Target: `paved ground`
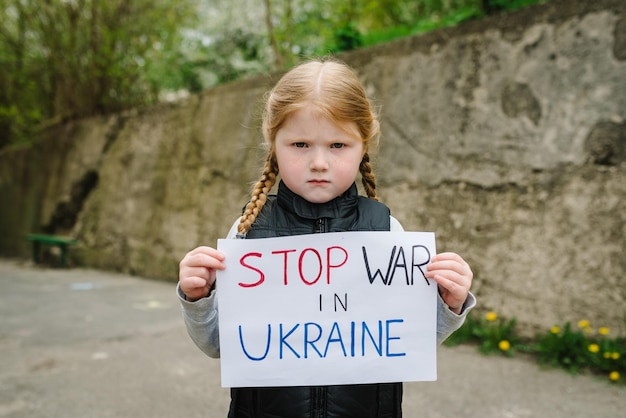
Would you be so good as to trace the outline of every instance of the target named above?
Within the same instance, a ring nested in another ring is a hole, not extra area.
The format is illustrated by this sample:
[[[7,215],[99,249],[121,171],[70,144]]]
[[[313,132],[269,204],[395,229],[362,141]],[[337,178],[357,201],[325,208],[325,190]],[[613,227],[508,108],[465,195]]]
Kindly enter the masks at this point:
[[[195,348],[186,334],[172,284],[91,270],[38,268],[27,261],[0,260],[0,417],[28,418],[73,417],[151,417],[225,417],[229,398],[227,389],[220,388],[219,362],[208,358]],[[439,381],[405,384],[404,408],[406,417],[512,418],[517,417],[622,417],[626,408],[626,389],[590,376],[573,377],[558,370],[542,370],[530,359],[480,355],[473,347],[440,348],[438,358]]]

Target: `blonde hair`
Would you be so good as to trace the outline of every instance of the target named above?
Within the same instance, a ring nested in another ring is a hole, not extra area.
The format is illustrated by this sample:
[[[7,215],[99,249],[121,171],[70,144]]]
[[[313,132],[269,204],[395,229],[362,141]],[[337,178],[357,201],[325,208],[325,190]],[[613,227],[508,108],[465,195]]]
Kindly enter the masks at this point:
[[[364,153],[359,169],[363,186],[368,197],[377,200],[376,191],[376,181],[372,168],[368,151],[371,144],[377,140],[379,133],[379,123],[357,74],[348,66],[335,60],[327,59],[319,59],[300,64],[285,74],[267,95],[264,110],[262,128],[264,138],[269,146],[268,153],[261,176],[253,187],[250,200],[246,206],[238,227],[239,234],[247,233],[266,202],[267,195],[275,183],[279,171],[275,153],[275,139],[277,133],[291,114],[304,107],[312,105],[325,117],[334,122],[355,122],[363,144]]]

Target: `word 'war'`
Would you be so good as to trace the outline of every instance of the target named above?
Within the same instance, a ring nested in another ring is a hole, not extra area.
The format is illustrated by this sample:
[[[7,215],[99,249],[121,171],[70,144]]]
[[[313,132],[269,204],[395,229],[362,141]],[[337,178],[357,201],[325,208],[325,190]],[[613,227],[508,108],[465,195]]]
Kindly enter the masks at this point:
[[[252,281],[238,282],[239,287],[250,288],[260,286],[266,281],[267,275],[261,266],[267,260],[261,260],[265,257],[276,257],[276,263],[281,263],[280,271],[282,283],[286,286],[295,281],[299,281],[306,285],[311,286],[320,283],[321,278],[327,285],[331,285],[331,273],[335,270],[345,266],[350,257],[348,251],[340,246],[330,246],[321,251],[315,248],[306,248],[300,251],[293,249],[278,250],[272,251],[268,254],[260,252],[250,252],[243,255],[239,261],[241,266],[255,274]],[[384,260],[386,268],[375,266],[368,255],[366,248],[362,246],[362,262],[370,284],[374,284],[378,276],[384,285],[391,285],[397,273],[404,278],[406,285],[415,285],[414,276],[422,277],[428,286],[430,284],[422,268],[430,262],[431,255],[427,247],[420,245],[413,245],[407,250],[402,246],[396,246],[392,248],[387,262],[384,256],[375,257],[376,261]]]
[[[401,345],[401,330],[404,320],[400,319],[379,320],[369,324],[365,321],[358,322],[352,321],[341,325],[337,322],[324,326],[315,322],[297,323],[288,325],[281,323],[274,325],[268,323],[265,342],[265,346],[253,347],[246,344],[242,325],[238,326],[240,347],[245,356],[251,361],[260,361],[272,358],[276,359],[295,358],[299,359],[339,357],[363,357],[374,355],[381,357],[397,357],[406,356],[404,352],[393,350]],[[254,338],[254,342],[262,342],[262,338]]]
[[[366,248],[362,246],[363,257],[370,285],[375,281],[376,277],[380,276],[382,282],[386,285],[391,285],[397,271],[404,273],[404,277],[407,285],[414,285],[414,277],[417,269],[428,286],[430,283],[421,268],[429,263],[431,257],[428,248],[422,245],[415,245],[411,247],[410,258],[410,265],[405,254],[404,247],[400,246],[398,251],[396,246],[393,247],[390,255],[385,276],[379,268],[372,274],[368,260]]]

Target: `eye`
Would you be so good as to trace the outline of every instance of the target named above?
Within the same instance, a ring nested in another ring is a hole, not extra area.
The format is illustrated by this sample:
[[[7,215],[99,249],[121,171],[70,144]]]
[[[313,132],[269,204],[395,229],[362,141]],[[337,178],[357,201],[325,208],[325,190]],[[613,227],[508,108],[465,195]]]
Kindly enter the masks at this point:
[[[303,142],[295,142],[293,145],[297,148],[302,148],[306,147],[306,144]]]
[[[331,148],[337,149],[341,149],[341,148],[345,147],[345,144],[341,143],[333,143],[332,145],[331,143]]]

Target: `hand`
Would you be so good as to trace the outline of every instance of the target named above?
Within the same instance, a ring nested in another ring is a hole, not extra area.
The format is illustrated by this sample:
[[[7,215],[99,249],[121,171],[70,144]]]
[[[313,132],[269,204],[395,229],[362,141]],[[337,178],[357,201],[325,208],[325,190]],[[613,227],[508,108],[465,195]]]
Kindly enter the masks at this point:
[[[216,270],[224,270],[226,266],[223,262],[225,257],[224,254],[210,247],[202,246],[196,248],[185,255],[181,261],[179,267],[179,284],[181,290],[189,301],[195,301],[207,296],[216,278]]]
[[[450,308],[454,312],[459,314],[468,295],[473,278],[473,274],[468,263],[456,253],[448,252],[435,255],[427,267],[426,277],[437,282],[440,294],[443,300]]]

